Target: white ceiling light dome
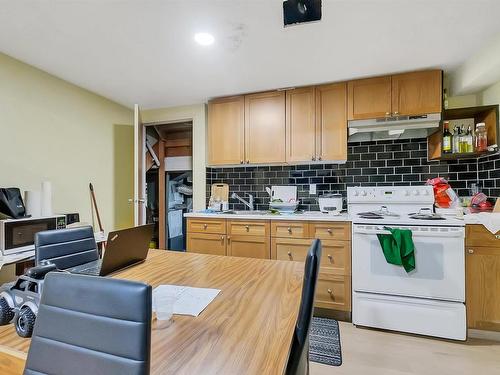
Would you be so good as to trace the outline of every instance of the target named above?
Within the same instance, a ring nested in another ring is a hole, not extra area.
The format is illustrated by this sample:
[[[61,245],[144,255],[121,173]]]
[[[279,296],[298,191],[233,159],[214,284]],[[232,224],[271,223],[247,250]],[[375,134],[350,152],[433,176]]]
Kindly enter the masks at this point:
[[[199,32],[194,35],[194,40],[199,44],[204,46],[208,46],[214,43],[215,39],[213,35],[209,33],[203,32]]]

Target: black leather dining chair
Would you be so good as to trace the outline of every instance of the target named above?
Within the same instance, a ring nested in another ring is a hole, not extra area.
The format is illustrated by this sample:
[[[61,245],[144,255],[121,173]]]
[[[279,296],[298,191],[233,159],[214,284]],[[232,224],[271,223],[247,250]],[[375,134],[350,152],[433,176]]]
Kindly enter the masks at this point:
[[[36,265],[40,265],[44,261],[54,263],[58,269],[65,269],[89,262],[99,259],[99,256],[93,230],[91,226],[80,227],[65,229],[42,231],[35,234],[35,257]]]
[[[309,373],[309,334],[313,313],[315,292],[320,265],[321,251],[321,241],[317,239],[313,241],[308,253],[305,262],[305,266],[301,301],[290,354],[286,374],[289,375],[304,375]]]
[[[109,375],[113,374],[128,375],[148,375],[150,370],[151,325],[152,295],[151,286],[139,282],[57,272],[52,272],[46,275],[44,288],[24,372],[25,375],[40,375],[44,374],[65,375]]]

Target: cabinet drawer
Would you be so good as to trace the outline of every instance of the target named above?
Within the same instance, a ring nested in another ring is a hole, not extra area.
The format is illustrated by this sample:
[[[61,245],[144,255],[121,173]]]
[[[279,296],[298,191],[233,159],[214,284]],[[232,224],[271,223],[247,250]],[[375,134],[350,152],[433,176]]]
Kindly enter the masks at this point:
[[[265,220],[256,220],[252,221],[244,220],[229,220],[227,223],[227,231],[228,235],[257,236],[269,236],[270,225],[269,221]]]
[[[350,277],[334,276],[325,279],[321,273],[317,283],[315,297],[315,306],[317,307],[343,311],[351,311],[351,282]]]
[[[276,238],[272,238],[272,259],[283,260],[297,261],[304,262],[309,249],[313,240],[309,239],[296,239]]]
[[[228,244],[227,249],[227,255],[231,256],[242,257],[256,258],[265,259],[270,259],[270,240],[269,236],[250,236],[244,235],[228,236],[227,241]]]
[[[314,222],[310,224],[310,233],[313,238],[326,239],[337,240],[350,241],[351,237],[350,228],[350,224],[345,222]]]
[[[500,232],[493,234],[489,231],[481,224],[472,224],[466,226],[466,246],[485,246],[500,247]]]
[[[350,242],[329,240],[322,240],[322,254],[320,262],[321,272],[333,275],[351,275],[351,259]],[[272,238],[272,258],[279,260],[287,260],[304,262],[313,240],[309,239],[294,239]]]
[[[192,233],[187,234],[187,251],[191,252],[204,254],[219,255],[223,256],[226,255],[226,236],[218,234]]]
[[[188,233],[205,233],[222,234],[226,234],[226,224],[224,219],[221,219],[189,218],[187,224],[188,228],[187,229]]]
[[[322,246],[321,271],[331,273],[337,275],[351,275],[351,243],[347,241],[329,240],[322,240],[321,242]]]
[[[271,237],[294,238],[309,238],[309,226],[307,222],[291,221],[271,221]]]

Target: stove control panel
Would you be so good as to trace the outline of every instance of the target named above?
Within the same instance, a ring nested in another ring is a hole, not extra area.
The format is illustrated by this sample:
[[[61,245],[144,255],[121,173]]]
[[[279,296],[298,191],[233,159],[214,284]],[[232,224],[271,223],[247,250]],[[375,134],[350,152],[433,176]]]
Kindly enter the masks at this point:
[[[426,204],[434,204],[433,186],[390,186],[388,187],[347,187],[347,199],[348,203],[409,203],[413,204],[417,203]]]

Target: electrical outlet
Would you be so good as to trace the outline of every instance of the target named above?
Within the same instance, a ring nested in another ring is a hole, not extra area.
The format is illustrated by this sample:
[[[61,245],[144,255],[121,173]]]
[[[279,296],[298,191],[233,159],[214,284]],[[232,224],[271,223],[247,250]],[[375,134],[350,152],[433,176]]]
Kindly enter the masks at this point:
[[[316,193],[316,184],[310,184],[309,187],[309,194],[311,195],[315,195]]]

